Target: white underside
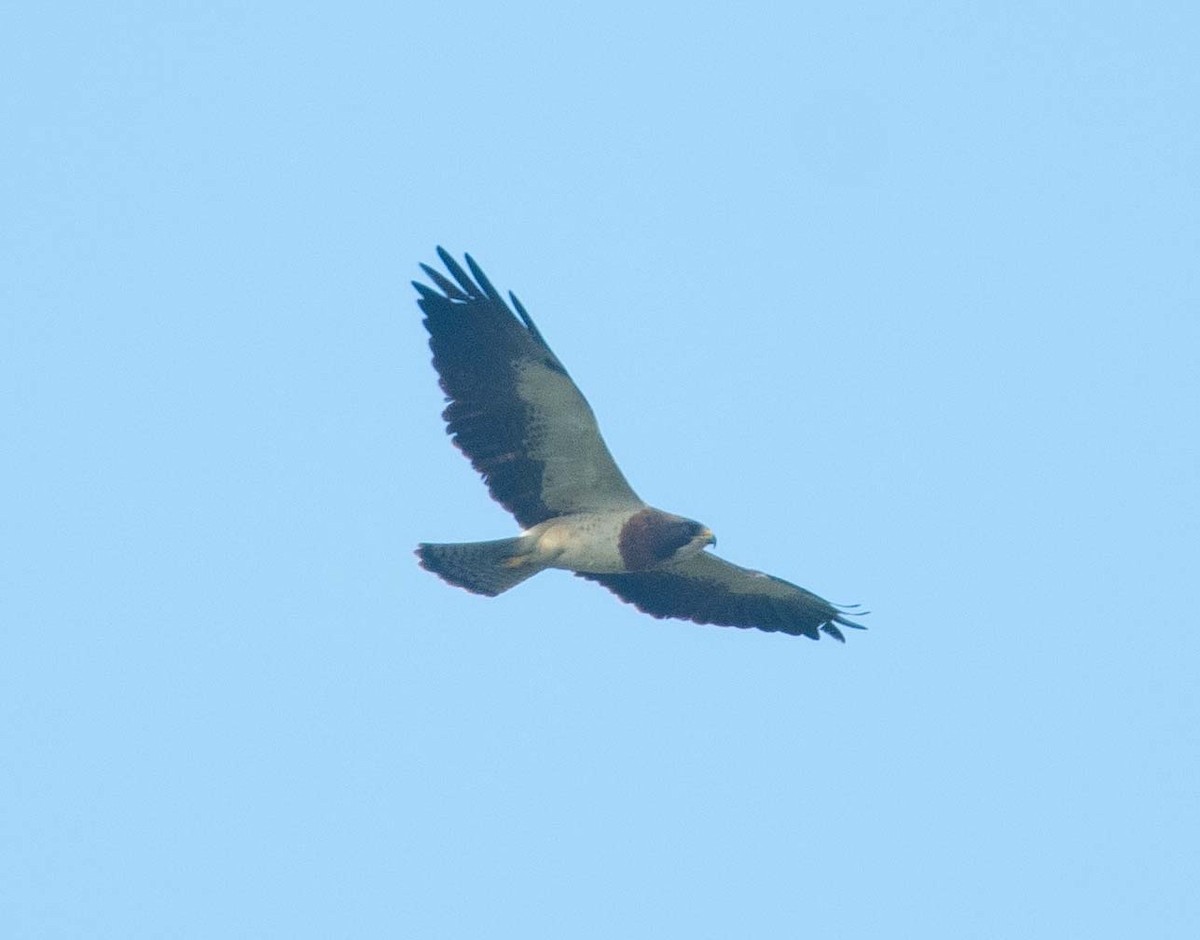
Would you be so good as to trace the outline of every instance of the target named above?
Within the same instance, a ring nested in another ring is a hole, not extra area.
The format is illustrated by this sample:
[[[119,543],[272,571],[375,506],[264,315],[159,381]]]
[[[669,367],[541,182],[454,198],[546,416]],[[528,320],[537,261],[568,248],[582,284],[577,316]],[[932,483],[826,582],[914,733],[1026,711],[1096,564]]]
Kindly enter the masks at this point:
[[[636,510],[626,510],[559,517],[537,525],[526,532],[525,537],[531,540],[531,560],[542,566],[597,573],[617,573],[626,571],[619,549],[619,538],[622,527]]]

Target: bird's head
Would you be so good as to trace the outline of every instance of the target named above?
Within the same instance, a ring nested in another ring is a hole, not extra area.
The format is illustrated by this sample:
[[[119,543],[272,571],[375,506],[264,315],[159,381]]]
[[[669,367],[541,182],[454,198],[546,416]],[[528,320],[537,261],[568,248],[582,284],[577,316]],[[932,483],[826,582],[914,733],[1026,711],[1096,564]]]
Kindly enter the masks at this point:
[[[711,530],[699,522],[648,507],[634,513],[624,524],[619,535],[619,549],[627,571],[644,570],[693,555],[717,541]]]
[[[687,524],[687,540],[675,553],[676,558],[685,557],[697,553],[710,545],[715,546],[717,542],[715,535],[707,526],[693,520],[685,520]]]

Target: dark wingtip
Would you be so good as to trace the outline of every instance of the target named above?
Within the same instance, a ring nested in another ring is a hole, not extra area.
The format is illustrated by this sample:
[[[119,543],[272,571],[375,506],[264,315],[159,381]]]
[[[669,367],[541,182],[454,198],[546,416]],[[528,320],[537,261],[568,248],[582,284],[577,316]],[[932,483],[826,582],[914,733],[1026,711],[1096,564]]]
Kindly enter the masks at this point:
[[[423,300],[428,300],[437,299],[439,295],[425,284],[417,281],[410,282],[420,295]]]
[[[464,257],[468,267],[474,277],[476,282],[482,289],[485,295],[491,300],[499,305],[504,306],[503,299],[482,270],[468,252]]]
[[[870,611],[860,610],[856,610],[861,605],[847,605],[849,606],[839,607],[839,611],[832,620],[843,627],[861,630],[869,629],[864,625],[853,621],[847,618],[844,614],[849,614],[852,616],[859,617],[869,615]]]
[[[452,256],[452,255],[439,245],[436,250],[440,259],[450,273],[458,283],[463,292],[470,298],[479,298],[481,295],[478,287],[467,273]]]
[[[465,294],[452,282],[437,270],[423,263],[419,265],[426,274],[443,292],[449,299],[466,303],[470,298]]]
[[[845,643],[845,637],[841,631],[832,621],[821,625],[820,629],[829,636],[842,643]]]
[[[523,306],[513,291],[509,291],[509,297],[515,309],[521,318],[530,329],[535,329],[532,320]]]
[[[532,335],[540,344],[548,349],[548,345],[533,320],[515,294],[510,290],[509,295],[515,309],[528,330]]]

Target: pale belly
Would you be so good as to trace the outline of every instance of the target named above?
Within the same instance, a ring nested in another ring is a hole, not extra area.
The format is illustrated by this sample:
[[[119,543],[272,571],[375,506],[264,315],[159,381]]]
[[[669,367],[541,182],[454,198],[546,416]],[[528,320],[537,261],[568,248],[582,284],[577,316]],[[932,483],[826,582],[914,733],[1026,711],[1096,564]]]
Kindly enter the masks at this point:
[[[616,512],[588,514],[584,516],[567,516],[542,523],[529,530],[527,535],[535,540],[534,556],[542,563],[550,567],[597,573],[618,573],[626,570],[618,545],[621,528],[631,515],[629,509]]]

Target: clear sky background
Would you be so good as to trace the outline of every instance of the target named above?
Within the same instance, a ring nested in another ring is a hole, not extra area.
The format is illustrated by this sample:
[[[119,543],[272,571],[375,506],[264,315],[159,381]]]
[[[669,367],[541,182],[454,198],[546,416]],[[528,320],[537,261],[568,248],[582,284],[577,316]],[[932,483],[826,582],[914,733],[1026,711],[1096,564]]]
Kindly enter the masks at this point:
[[[1200,937],[1200,633],[1195,612],[1200,554],[1200,18],[1193,3],[787,4],[516,4],[15,4],[0,24],[0,372],[5,492],[0,534],[0,934],[6,937]],[[711,525],[724,555],[873,611],[846,644],[653,620],[582,580],[551,571],[492,601],[449,588],[414,564],[417,541],[499,538],[516,530],[442,431],[440,396],[410,282],[438,245],[473,254],[499,288],[516,290],[593,405],[611,448],[643,498]]]

